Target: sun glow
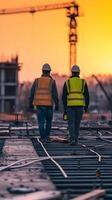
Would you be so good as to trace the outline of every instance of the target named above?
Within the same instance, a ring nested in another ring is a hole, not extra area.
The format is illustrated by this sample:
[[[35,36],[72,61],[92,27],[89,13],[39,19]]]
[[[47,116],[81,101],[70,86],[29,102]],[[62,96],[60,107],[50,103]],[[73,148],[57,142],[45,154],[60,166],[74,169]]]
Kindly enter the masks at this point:
[[[69,50],[68,35],[69,31],[68,26],[68,20],[66,16],[66,10],[57,10],[53,11],[40,12],[33,15],[29,14],[25,14],[4,16],[0,16],[1,31],[0,42],[0,59],[4,56],[2,55],[10,57],[12,55],[19,54],[19,60],[24,64],[20,73],[20,80],[33,80],[37,76],[41,75],[41,67],[43,63],[48,62],[52,68],[52,72],[62,74],[69,74]],[[80,65],[82,75],[86,76],[95,73],[101,73],[112,74],[112,29],[112,0],[106,0],[106,4],[104,0],[79,0],[80,9],[82,13],[80,13],[81,16],[77,19],[78,25],[78,29],[77,60],[77,64]],[[8,0],[0,1],[0,8],[25,7],[26,6],[37,5],[37,2],[34,0],[27,1],[19,0],[21,1],[12,0],[10,3]],[[42,0],[44,1],[38,1],[38,5],[42,4],[62,2],[66,2],[68,0],[46,0],[48,1]]]

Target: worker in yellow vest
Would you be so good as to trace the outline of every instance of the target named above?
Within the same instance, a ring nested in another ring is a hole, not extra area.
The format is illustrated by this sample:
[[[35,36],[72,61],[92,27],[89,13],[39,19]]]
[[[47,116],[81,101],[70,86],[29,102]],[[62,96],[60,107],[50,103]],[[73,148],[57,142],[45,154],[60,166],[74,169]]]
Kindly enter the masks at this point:
[[[80,78],[79,76],[80,74],[80,70],[79,66],[75,65],[71,68],[72,75],[64,84],[63,89],[62,98],[64,109],[64,113],[67,113],[68,122],[68,126],[70,139],[70,143],[71,145],[75,145],[78,143],[78,139],[80,126],[81,121],[84,109],[87,113],[87,111],[89,104],[89,95],[88,88],[87,84],[85,80]]]
[[[42,142],[48,142],[50,138],[49,139],[51,129],[53,114],[53,105],[55,102],[55,110],[58,111],[58,95],[57,88],[55,80],[54,81],[50,75],[51,69],[51,68],[49,64],[45,63],[42,68],[42,76],[39,78],[35,79],[35,80],[31,88],[31,90],[29,100],[29,107],[32,108],[35,106],[37,109],[37,116],[39,128],[40,138]]]

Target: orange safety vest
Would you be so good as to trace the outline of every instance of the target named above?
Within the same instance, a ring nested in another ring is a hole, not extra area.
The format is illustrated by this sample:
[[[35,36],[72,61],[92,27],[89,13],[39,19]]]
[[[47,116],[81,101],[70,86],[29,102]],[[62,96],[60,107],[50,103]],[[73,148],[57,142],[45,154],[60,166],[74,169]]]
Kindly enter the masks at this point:
[[[53,80],[49,77],[43,77],[45,76],[38,78],[37,80],[34,96],[33,105],[38,106],[42,106],[40,105],[47,106],[51,106],[53,105],[52,92],[51,94],[52,84]]]

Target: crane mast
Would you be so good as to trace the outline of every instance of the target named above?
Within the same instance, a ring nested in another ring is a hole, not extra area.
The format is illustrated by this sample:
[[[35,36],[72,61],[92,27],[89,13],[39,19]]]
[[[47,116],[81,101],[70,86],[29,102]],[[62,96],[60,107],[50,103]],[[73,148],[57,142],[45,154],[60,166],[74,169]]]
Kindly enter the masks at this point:
[[[80,16],[79,15],[78,9],[79,7],[74,0],[70,2],[69,2],[53,4],[41,5],[29,7],[16,8],[12,9],[0,9],[0,15],[7,15],[16,14],[29,13],[33,14],[37,12],[44,11],[46,11],[58,9],[66,9],[67,11],[67,16],[69,19],[69,37],[70,53],[70,58],[69,63],[70,71],[72,65],[76,64],[76,51],[77,35],[77,24],[76,17]]]
[[[78,37],[77,34],[77,24],[76,17],[80,16],[79,15],[78,10],[78,5],[74,5],[74,6],[69,7],[67,13],[67,17],[69,17],[69,36],[70,52],[70,62],[69,60],[70,72],[71,70],[71,66],[75,64],[76,64],[76,45]]]

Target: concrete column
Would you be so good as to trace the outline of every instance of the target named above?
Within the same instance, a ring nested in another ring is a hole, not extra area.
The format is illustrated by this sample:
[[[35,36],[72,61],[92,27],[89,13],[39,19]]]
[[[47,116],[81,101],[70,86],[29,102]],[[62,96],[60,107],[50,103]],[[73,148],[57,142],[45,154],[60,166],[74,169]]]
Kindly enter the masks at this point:
[[[1,112],[5,112],[5,102],[3,98],[1,101]]]
[[[19,102],[18,89],[19,82],[18,79],[18,68],[16,71],[16,84],[17,82],[16,91],[16,100],[15,104],[16,108],[15,111],[18,112],[19,110]]]

